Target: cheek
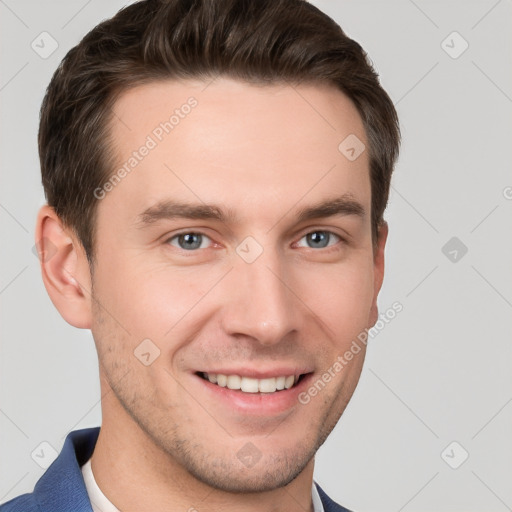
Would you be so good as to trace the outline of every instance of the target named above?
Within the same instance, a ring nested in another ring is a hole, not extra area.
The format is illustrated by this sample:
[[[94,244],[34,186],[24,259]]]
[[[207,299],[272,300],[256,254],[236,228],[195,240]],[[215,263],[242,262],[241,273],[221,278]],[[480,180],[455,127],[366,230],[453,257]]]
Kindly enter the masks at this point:
[[[97,277],[98,282],[97,291],[102,305],[116,320],[130,335],[133,341],[148,338],[156,340],[168,339],[170,331],[196,307],[201,298],[205,296],[219,278],[215,273],[206,269],[193,268],[171,268],[166,264],[149,266],[143,262],[134,259],[116,263],[112,260],[104,265]]]
[[[369,313],[371,308],[373,296],[373,265],[372,260],[362,255],[353,258],[353,263],[335,265],[323,272],[313,272],[303,280],[303,297],[309,297],[307,304],[311,303],[311,309],[320,316],[325,323],[331,328],[334,333],[345,333],[352,336],[357,334],[367,326]]]

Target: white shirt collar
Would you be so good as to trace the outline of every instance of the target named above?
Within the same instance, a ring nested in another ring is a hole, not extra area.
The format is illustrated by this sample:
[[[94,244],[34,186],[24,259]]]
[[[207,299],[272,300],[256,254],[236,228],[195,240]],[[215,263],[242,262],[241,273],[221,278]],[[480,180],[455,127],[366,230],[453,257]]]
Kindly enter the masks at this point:
[[[88,495],[92,505],[93,512],[120,512],[108,499],[103,493],[96,482],[93,474],[90,460],[82,466],[81,470]],[[314,512],[324,512],[323,505],[320,496],[316,487],[315,482],[312,483],[312,499]]]
[[[313,504],[314,512],[324,512],[324,507],[314,481],[313,480],[312,489],[312,500]]]
[[[81,469],[86,489],[92,506],[93,512],[120,512],[108,499],[103,493],[97,484],[92,471],[91,460],[86,462]]]

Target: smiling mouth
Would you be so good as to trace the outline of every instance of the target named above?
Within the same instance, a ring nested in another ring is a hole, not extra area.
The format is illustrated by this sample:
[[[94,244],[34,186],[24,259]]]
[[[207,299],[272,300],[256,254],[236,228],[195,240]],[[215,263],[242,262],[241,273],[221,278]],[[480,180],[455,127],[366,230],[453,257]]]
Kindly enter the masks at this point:
[[[274,393],[290,389],[297,385],[307,374],[294,375],[273,377],[260,379],[236,375],[229,375],[201,372],[196,372],[196,375],[207,381],[218,386],[227,388],[236,391],[240,391],[246,393]]]

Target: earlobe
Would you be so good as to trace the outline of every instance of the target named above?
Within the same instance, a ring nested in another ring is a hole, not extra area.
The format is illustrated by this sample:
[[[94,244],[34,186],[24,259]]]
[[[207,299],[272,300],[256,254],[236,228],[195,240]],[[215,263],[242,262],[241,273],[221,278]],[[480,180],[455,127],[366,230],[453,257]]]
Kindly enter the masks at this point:
[[[384,276],[385,259],[384,255],[388,232],[388,224],[384,221],[379,228],[379,236],[374,254],[374,294],[370,311],[369,320],[369,328],[374,326],[378,319],[378,312],[377,299],[383,282]]]
[[[65,228],[54,210],[49,205],[44,205],[39,211],[37,218],[35,234],[36,246],[38,251],[44,285],[53,303],[63,318],[70,324],[78,328],[91,328],[91,279],[89,265],[82,246],[72,230]]]

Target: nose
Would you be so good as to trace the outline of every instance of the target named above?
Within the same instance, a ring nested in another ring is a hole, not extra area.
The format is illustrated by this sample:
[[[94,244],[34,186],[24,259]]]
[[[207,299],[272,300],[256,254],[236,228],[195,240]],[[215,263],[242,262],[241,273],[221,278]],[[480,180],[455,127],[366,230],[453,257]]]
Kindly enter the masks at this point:
[[[277,255],[273,255],[267,249],[257,260],[249,264],[239,258],[229,276],[226,294],[228,298],[224,305],[222,319],[223,330],[231,336],[243,336],[252,338],[261,344],[268,346],[279,343],[293,332],[300,330],[300,321],[303,316],[298,309],[301,304],[294,292],[293,285],[290,281],[290,272],[286,272],[285,263],[280,261]]]

